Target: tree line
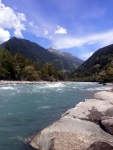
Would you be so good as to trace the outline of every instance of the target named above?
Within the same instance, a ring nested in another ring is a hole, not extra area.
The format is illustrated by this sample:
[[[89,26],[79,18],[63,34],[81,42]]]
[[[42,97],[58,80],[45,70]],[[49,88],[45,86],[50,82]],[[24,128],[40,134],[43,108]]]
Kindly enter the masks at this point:
[[[63,72],[58,70],[56,67],[51,64],[47,62],[42,66],[40,68],[40,66],[39,62],[34,62],[30,59],[26,57],[19,53],[17,53],[14,55],[11,54],[8,50],[4,49],[0,49],[0,80],[11,80],[28,81],[39,81],[41,80],[50,81],[65,80],[65,77]]]
[[[107,55],[101,55],[100,57],[96,57],[94,61],[90,62],[89,65],[85,63],[85,64],[80,67],[76,72],[75,70],[73,77],[72,75],[72,80],[76,81],[97,82],[104,83],[109,82],[113,82],[113,54],[109,54]],[[91,64],[92,63],[94,64]]]

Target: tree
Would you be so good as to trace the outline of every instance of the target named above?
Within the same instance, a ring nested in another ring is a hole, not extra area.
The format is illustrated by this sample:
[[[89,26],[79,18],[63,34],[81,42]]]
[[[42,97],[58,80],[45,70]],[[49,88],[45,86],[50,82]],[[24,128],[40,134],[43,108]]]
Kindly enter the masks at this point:
[[[0,50],[0,79],[5,79],[10,80],[11,79],[15,79],[13,66],[13,62],[11,53],[9,51],[5,50],[1,49],[3,50]]]
[[[101,71],[99,74],[99,75],[98,79],[100,83],[105,83],[106,81],[106,72],[105,71]]]
[[[0,80],[24,80],[35,81],[43,79],[41,80],[53,81],[60,80],[64,80],[64,76],[63,72],[58,71],[52,64],[48,63],[45,64],[43,68],[41,68],[39,67],[39,63],[35,62],[33,62],[28,58],[24,56],[21,54],[15,53],[17,54],[13,55],[7,50],[2,50],[4,49],[0,50]]]
[[[30,81],[35,81],[40,80],[40,72],[35,70],[33,66],[26,66],[23,70],[22,74],[22,78],[20,79]]]
[[[106,71],[106,78],[107,82],[113,82],[113,68],[109,67],[108,67]]]

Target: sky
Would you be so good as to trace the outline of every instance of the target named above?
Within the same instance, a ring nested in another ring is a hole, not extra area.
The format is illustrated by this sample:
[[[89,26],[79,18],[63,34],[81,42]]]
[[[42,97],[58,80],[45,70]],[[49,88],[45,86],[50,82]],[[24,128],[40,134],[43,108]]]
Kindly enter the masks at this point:
[[[31,42],[35,42],[41,46],[45,48],[52,47],[63,52],[68,52],[75,56],[85,60],[89,57],[98,49],[108,45],[113,44],[113,0],[0,0],[0,44],[15,36],[15,37],[30,40]]]

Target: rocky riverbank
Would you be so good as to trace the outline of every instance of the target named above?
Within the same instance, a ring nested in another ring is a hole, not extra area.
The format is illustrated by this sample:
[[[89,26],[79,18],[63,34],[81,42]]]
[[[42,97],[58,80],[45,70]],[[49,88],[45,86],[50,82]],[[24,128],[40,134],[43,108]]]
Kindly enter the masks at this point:
[[[51,82],[45,81],[10,81],[0,80],[0,84],[38,84],[45,83],[49,83]]]
[[[26,139],[27,144],[34,148],[34,149],[41,150],[103,150],[113,150],[113,92],[109,92],[104,91],[96,93],[92,99],[87,99],[83,102],[81,102],[75,106],[76,107],[71,109],[66,112],[66,113],[62,115],[61,119],[54,123],[50,126],[42,130],[41,132]]]

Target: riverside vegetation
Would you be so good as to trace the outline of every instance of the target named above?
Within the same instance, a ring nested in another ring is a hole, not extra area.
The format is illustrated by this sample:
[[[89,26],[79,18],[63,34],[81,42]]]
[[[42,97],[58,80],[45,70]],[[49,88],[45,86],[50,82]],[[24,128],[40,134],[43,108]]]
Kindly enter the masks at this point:
[[[50,81],[65,80],[64,73],[62,71],[58,71],[56,67],[49,63],[45,63],[43,67],[40,67],[39,63],[38,62],[34,62],[30,59],[26,57],[21,54],[17,53],[14,55],[12,55],[9,51],[4,49],[0,49],[0,80],[15,80],[34,81],[38,81],[43,80]]]
[[[23,39],[19,39],[15,37],[12,38],[5,42],[0,45],[0,80],[22,80],[27,81],[25,80],[34,81],[38,81],[43,80],[50,81],[65,80],[65,78],[67,78],[71,72],[75,70],[79,65],[83,63],[84,62],[80,59],[74,56],[69,53],[64,53],[58,52],[60,53],[56,53],[53,51],[51,51],[42,47],[36,43],[30,42],[29,40]]]
[[[107,46],[98,50],[87,60],[77,69],[71,74],[71,79],[75,81],[85,81],[98,82],[102,83],[111,82],[113,81],[113,44],[108,46]]]
[[[0,80],[20,80],[38,81],[42,80],[47,81],[68,80],[74,81],[97,82],[104,83],[113,81],[113,44],[100,49],[95,52],[89,59],[84,62],[80,59],[74,56],[73,56],[69,53],[65,53],[59,52],[59,51],[52,48],[46,49],[42,47],[37,44],[24,39],[18,39],[14,37],[15,38],[12,38],[6,42],[0,45],[1,50],[0,51]]]
[[[44,64],[48,62],[48,63],[53,65],[54,66],[59,70],[65,72],[66,74],[70,74],[73,71],[84,62],[80,59],[74,56],[70,55],[66,53],[65,54],[60,52],[59,53],[54,53],[54,51],[50,51],[50,48],[49,50],[42,47],[36,43],[30,41],[25,39],[19,39],[15,37],[14,37],[1,44],[0,47],[6,49],[14,55],[17,53],[21,54],[26,57],[30,59],[34,62],[39,62],[40,67],[43,67]]]

